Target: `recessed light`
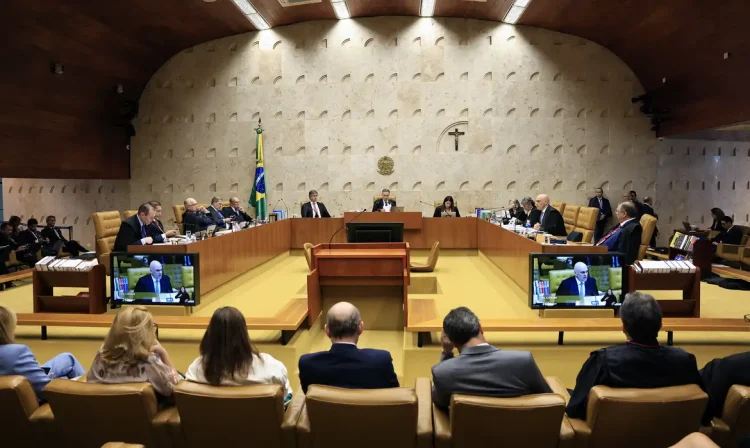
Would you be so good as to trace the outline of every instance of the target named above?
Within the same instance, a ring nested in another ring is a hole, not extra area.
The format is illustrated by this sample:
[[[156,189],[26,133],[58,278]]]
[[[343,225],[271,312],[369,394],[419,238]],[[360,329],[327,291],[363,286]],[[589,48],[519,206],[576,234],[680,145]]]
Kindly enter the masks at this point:
[[[243,14],[248,15],[252,14],[256,14],[257,12],[253,6],[247,1],[249,0],[232,0],[234,4],[238,7]]]
[[[723,56],[723,59],[726,60],[731,58],[731,53],[729,52],[725,52]]]
[[[662,83],[666,84],[665,83],[667,82],[667,78],[665,77],[663,78],[662,79]]]
[[[432,17],[434,14],[435,0],[421,0],[420,11],[420,16],[425,17]]]
[[[331,0],[332,5],[337,18],[340,20],[347,19],[351,18],[346,2],[343,0]]]
[[[516,24],[525,11],[528,6],[531,2],[531,0],[514,0],[513,4],[504,17],[503,22],[511,24]]]
[[[246,17],[253,25],[256,29],[261,30],[266,30],[270,28],[269,24],[265,20],[249,2],[248,0],[231,0],[236,6]]]

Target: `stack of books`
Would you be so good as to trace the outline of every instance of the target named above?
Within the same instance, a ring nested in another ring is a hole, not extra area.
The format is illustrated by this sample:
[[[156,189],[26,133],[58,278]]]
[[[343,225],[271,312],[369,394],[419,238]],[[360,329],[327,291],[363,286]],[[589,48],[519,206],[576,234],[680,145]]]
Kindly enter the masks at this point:
[[[684,260],[655,261],[649,260],[642,260],[634,262],[633,266],[637,273],[655,274],[662,273],[669,273],[673,272],[678,273],[696,273],[696,268],[690,261]]]
[[[672,239],[670,243],[670,247],[690,252],[692,252],[694,247],[695,243],[698,239],[697,237],[676,232]]]
[[[98,264],[98,260],[96,258],[88,260],[65,258],[58,258],[54,256],[47,256],[37,262],[35,266],[38,271],[56,271],[79,272],[89,271]]]

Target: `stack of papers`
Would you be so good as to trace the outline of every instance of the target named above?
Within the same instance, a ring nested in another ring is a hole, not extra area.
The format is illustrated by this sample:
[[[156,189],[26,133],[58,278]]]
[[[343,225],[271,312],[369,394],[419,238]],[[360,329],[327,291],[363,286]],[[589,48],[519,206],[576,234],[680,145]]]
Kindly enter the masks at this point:
[[[668,273],[672,272],[681,273],[696,273],[696,268],[690,261],[680,260],[682,261],[674,260],[662,261],[644,260],[636,262],[633,266],[637,273],[647,273],[651,274],[656,273]]]
[[[98,261],[96,258],[88,260],[75,259],[69,258],[57,258],[53,256],[47,256],[35,264],[36,269],[40,271],[56,271],[79,272],[83,272],[91,270],[94,266],[98,265]]]

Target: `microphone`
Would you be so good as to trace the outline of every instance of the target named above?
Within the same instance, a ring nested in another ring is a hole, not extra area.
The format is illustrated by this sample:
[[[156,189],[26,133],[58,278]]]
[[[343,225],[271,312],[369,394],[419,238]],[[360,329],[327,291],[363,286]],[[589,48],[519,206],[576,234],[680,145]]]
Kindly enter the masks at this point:
[[[423,204],[428,205],[432,207],[435,206],[431,203],[430,203],[420,200],[419,202]]]
[[[344,225],[338,229],[337,230],[332,236],[329,241],[329,250],[331,249],[332,241],[339,231],[346,227],[347,223],[345,222],[344,221]],[[363,208],[362,212],[361,210],[353,219],[348,222],[352,222],[358,218],[361,214],[367,211],[367,208]]]
[[[289,208],[288,206],[283,199],[284,198],[280,198],[280,202],[281,201],[283,205],[284,203],[286,213],[286,217],[289,218]]]

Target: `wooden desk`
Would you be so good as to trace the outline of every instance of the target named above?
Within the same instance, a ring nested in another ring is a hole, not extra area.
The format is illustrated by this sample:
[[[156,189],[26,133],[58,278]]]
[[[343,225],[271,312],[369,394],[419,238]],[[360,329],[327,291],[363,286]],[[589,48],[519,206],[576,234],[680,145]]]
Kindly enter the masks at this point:
[[[477,235],[478,247],[491,261],[508,275],[526,294],[529,289],[529,253],[535,253],[606,253],[608,248],[586,245],[573,244],[563,245],[552,245],[540,243],[483,220],[477,220]]]
[[[188,244],[173,245],[129,246],[128,253],[199,253],[200,294],[205,294],[223,285],[229,281],[289,250],[291,226],[290,220],[284,220],[270,224],[254,227]]]
[[[355,222],[364,223],[404,223],[404,230],[418,230],[422,228],[422,216],[421,212],[363,212],[344,212],[344,222],[348,223],[356,218]]]
[[[352,287],[352,302],[358,298],[358,291],[364,298],[373,288],[359,288],[363,286],[374,287],[398,287],[400,298],[398,306],[400,315],[402,308],[405,322],[407,308],[408,286],[410,282],[410,267],[409,247],[407,243],[379,243],[349,244],[316,245],[312,250],[312,260],[311,271],[308,275],[307,289],[308,301],[308,317],[310,325],[314,322],[321,310],[325,308],[326,293],[323,289],[328,286],[339,286]]]

